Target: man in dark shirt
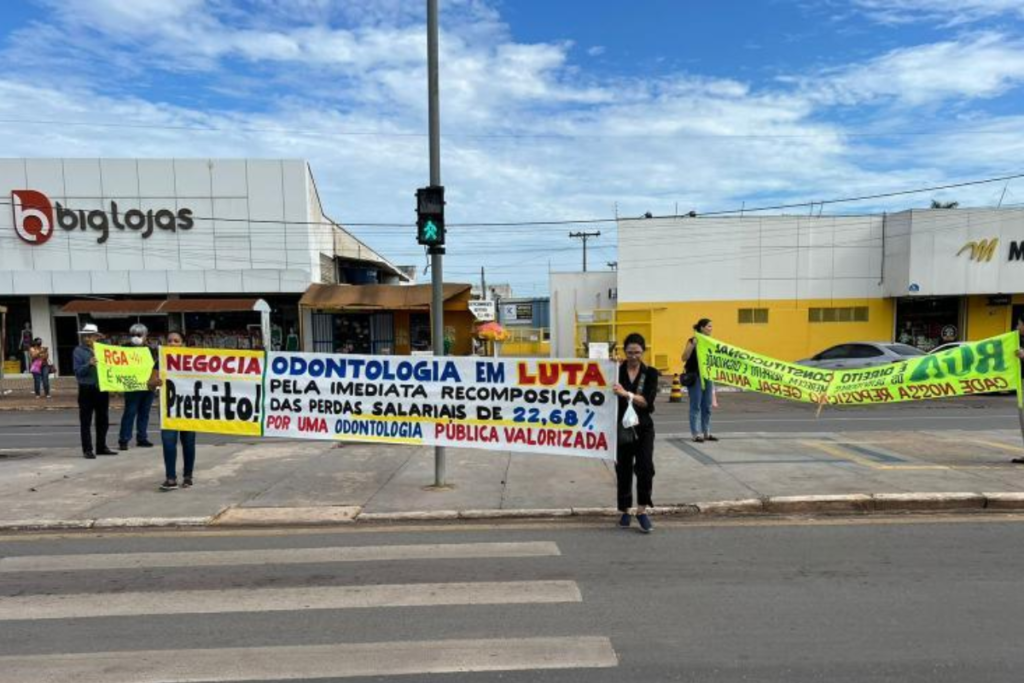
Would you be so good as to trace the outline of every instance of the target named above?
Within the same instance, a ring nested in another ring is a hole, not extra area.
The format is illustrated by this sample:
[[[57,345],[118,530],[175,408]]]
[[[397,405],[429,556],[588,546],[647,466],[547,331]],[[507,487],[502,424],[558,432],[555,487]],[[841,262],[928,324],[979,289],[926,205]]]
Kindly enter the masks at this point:
[[[78,384],[78,399],[82,449],[85,458],[93,459],[98,455],[115,455],[107,446],[106,441],[109,424],[109,393],[100,392],[94,347],[95,342],[102,337],[96,324],[86,324],[80,332],[80,344],[73,351],[73,368]],[[91,424],[95,415],[96,447],[94,451],[91,430]]]

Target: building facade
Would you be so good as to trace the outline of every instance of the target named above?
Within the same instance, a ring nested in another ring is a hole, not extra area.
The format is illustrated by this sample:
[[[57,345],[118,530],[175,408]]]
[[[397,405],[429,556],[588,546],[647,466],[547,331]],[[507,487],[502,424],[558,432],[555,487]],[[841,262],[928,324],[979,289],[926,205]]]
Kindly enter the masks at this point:
[[[1014,208],[909,210],[897,214],[825,217],[797,216],[636,219],[619,221],[618,317],[641,316],[653,350],[650,360],[664,369],[679,372],[681,351],[698,318],[711,318],[716,336],[753,350],[790,361],[808,357],[835,344],[854,341],[901,341],[928,350],[948,341],[975,340],[1010,330],[1024,306],[1024,213]]]
[[[408,276],[323,214],[314,179],[305,160],[193,159],[0,159],[0,228],[0,304],[8,308],[3,357],[19,357],[25,330],[57,351],[58,371],[64,372],[79,324],[91,320],[114,334],[141,317],[158,335],[174,328],[213,334],[231,344],[255,344],[252,316],[237,310],[218,311],[214,299],[260,299],[271,305],[273,345],[295,346],[302,327],[297,301],[312,283],[406,283]],[[189,311],[187,305],[177,304],[178,315],[162,315],[153,301],[204,299],[201,310]],[[148,316],[130,315],[132,306],[109,303],[145,300]],[[103,302],[94,313],[81,301]]]

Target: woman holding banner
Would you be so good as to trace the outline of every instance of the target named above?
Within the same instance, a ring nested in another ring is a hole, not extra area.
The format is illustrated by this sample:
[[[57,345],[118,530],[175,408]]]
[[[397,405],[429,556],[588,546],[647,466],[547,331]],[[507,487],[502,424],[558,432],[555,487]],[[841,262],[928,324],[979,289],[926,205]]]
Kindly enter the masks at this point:
[[[626,337],[624,345],[626,361],[620,365],[618,380],[614,387],[614,392],[618,397],[618,418],[619,430],[616,468],[618,500],[618,509],[622,513],[619,523],[620,528],[629,528],[631,522],[630,509],[632,505],[633,474],[636,474],[637,504],[637,519],[641,533],[651,533],[653,526],[647,514],[647,508],[653,505],[652,499],[653,479],[655,473],[653,458],[655,429],[651,414],[654,410],[654,402],[658,389],[658,370],[645,365],[642,360],[645,349],[645,340],[641,335],[634,333]],[[625,428],[621,426],[630,404],[639,421],[634,427]]]
[[[712,409],[715,397],[715,388],[710,380],[702,383],[696,349],[696,335],[687,341],[682,357],[686,377],[684,382],[689,396],[689,422],[693,441],[698,443],[718,441],[718,438],[711,434],[710,430]],[[711,319],[702,318],[693,327],[695,332],[710,337],[714,329]]]
[[[192,432],[162,429],[161,434],[165,472],[165,480],[159,489],[163,491],[171,491],[179,488],[176,471],[177,451],[179,439],[181,444],[183,460],[183,475],[182,488],[190,488],[193,483],[193,472],[196,455],[196,433]],[[182,335],[177,332],[170,332],[167,337],[166,344],[170,347],[180,347],[184,345]],[[160,359],[154,372],[154,376],[150,381],[150,386],[156,388],[162,385],[163,381],[158,375]]]

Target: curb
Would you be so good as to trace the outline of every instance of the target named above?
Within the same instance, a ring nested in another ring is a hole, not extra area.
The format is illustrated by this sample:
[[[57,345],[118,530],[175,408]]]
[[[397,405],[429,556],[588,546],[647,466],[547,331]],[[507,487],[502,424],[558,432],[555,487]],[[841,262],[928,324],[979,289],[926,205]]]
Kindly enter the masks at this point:
[[[45,519],[0,521],[0,531],[55,530],[81,530],[202,527],[213,528],[300,526],[339,526],[356,524],[459,521],[594,518],[613,518],[621,513],[614,507],[592,507],[512,510],[482,509],[363,513],[358,506],[325,506],[298,508],[229,508],[216,515],[201,517],[131,518],[104,518],[71,520]],[[948,492],[944,493],[898,493],[786,496],[686,503],[660,506],[650,511],[657,517],[764,517],[952,512],[1024,512],[1024,492]]]

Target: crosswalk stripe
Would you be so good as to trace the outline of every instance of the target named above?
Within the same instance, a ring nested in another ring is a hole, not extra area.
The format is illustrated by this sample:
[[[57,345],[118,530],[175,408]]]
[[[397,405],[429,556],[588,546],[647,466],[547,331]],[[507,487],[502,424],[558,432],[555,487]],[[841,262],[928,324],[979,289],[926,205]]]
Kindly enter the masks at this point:
[[[198,614],[327,609],[349,609],[465,605],[527,604],[582,602],[582,596],[575,581],[530,581],[397,584],[377,585],[276,588],[42,595],[29,595],[0,598],[0,621],[181,614]]]
[[[164,650],[0,657],[0,683],[180,683],[186,681],[220,682],[258,680],[285,680],[443,673],[615,667],[619,661],[608,637],[570,637],[427,641],[187,650]]]
[[[223,551],[151,552],[142,553],[18,556],[0,558],[0,572],[74,571],[85,570],[228,566],[286,564],[445,559],[519,558],[557,556],[561,554],[555,542],[523,542],[519,543],[480,543],[399,545]]]

